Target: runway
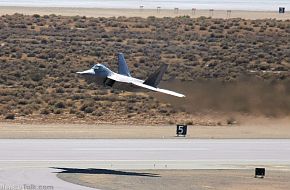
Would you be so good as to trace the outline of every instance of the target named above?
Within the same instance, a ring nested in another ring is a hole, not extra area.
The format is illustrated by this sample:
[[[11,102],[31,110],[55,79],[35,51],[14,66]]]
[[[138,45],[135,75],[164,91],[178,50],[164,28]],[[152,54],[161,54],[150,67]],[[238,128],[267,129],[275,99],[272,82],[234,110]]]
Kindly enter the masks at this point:
[[[117,170],[124,169],[223,169],[246,168],[253,168],[256,166],[265,166],[271,169],[290,169],[290,139],[261,139],[257,140],[241,139],[214,140],[164,139],[125,139],[121,140],[113,139],[95,139],[89,140],[77,139],[2,139],[0,142],[0,187],[4,185],[20,185],[27,184],[52,186],[56,189],[86,189],[86,188],[68,183],[61,180],[56,177],[56,173],[62,170],[56,168],[104,168]]]

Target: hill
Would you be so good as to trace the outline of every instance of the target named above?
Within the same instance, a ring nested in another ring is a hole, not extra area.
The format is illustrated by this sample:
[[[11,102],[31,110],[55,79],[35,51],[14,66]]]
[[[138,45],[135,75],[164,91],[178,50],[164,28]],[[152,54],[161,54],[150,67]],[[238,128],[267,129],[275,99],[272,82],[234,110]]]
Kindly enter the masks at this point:
[[[272,19],[259,20],[198,18],[181,17],[171,18],[158,18],[152,17],[144,18],[130,17],[106,18],[68,17],[52,15],[46,16],[35,15],[29,16],[15,14],[0,17],[0,43],[1,47],[0,56],[0,114],[2,120],[15,118],[20,121],[42,121],[71,122],[152,124],[165,123],[187,122],[191,124],[206,124],[227,123],[227,119],[214,119],[213,115],[225,112],[218,107],[210,108],[203,107],[202,112],[207,114],[194,113],[181,107],[177,107],[169,102],[146,93],[125,92],[113,89],[101,87],[87,83],[74,73],[86,69],[96,63],[103,63],[117,71],[116,52],[124,52],[133,76],[140,78],[144,78],[163,63],[167,63],[171,66],[163,79],[167,81],[218,81],[222,84],[238,83],[246,78],[251,78],[250,85],[254,81],[259,81],[271,83],[282,83],[283,92],[285,96],[282,102],[288,102],[288,84],[290,61],[290,20],[283,21]],[[186,102],[194,107],[196,102]],[[290,111],[290,106],[286,105],[285,111]],[[173,87],[178,89],[179,85]]]

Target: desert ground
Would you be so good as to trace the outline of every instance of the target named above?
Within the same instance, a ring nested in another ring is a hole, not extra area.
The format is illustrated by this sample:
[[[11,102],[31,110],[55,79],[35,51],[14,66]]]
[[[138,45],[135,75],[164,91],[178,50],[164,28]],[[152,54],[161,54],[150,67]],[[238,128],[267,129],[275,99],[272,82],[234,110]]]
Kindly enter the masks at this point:
[[[150,16],[160,17],[172,17],[188,15],[189,16],[195,18],[203,16],[207,17],[228,19],[229,18],[257,19],[267,19],[267,18],[283,20],[290,19],[290,15],[289,11],[283,14],[279,14],[278,11],[247,11],[231,10],[229,13],[228,10],[212,10],[214,11],[206,10],[198,10],[192,11],[191,9],[187,10],[176,10],[162,9],[162,7],[159,11],[152,9],[112,9],[90,8],[61,8],[53,7],[49,8],[43,7],[0,7],[0,14],[5,15],[7,14],[10,15],[17,13],[28,15],[37,14],[44,15],[48,15],[53,14],[67,16],[73,16],[80,15],[78,16],[97,17],[117,17],[121,16],[132,17],[139,17],[146,18]]]
[[[153,125],[149,126],[141,125],[125,125],[91,124],[79,124],[41,123],[43,124],[35,123],[17,123],[13,122],[0,122],[0,138],[5,139],[36,139],[41,138],[70,139],[78,138],[83,139],[113,139],[117,138],[124,139],[157,139],[162,138],[166,139],[179,138],[183,139],[184,137],[176,137],[176,125]],[[290,138],[289,119],[276,119],[254,118],[249,117],[247,118],[243,118],[243,124],[236,124],[221,126],[188,126],[188,133],[185,138],[220,139],[236,138],[257,139],[267,139]]]
[[[133,171],[92,169],[78,169],[74,170],[60,172],[57,176],[62,179],[69,182],[99,189],[116,190],[123,190],[127,189],[138,190],[146,190],[163,189],[174,190],[178,189],[183,190],[206,190],[210,189],[219,190],[229,190],[233,189],[238,190],[252,189],[259,190],[287,190],[290,184],[289,179],[290,175],[290,171],[276,171],[274,170],[266,171],[266,176],[264,179],[258,178],[254,178],[254,170],[137,170]]]
[[[21,123],[68,123],[150,125],[173,125],[177,123],[186,123],[190,125],[215,126],[219,125],[224,126],[242,122],[237,119],[239,115],[280,119],[289,116],[290,111],[289,78],[289,31],[290,20],[264,19],[253,20],[238,18],[225,19],[204,17],[192,18],[185,16],[159,18],[152,16],[147,18],[135,17],[100,17],[41,15],[37,14],[29,15],[18,14],[4,15],[0,18],[1,47],[0,56],[0,85],[0,117],[2,121],[13,121]],[[164,62],[170,65],[161,86],[184,93],[188,96],[184,99],[176,99],[158,94],[143,92],[129,92],[111,88],[100,87],[86,81],[74,73],[87,69],[95,63],[103,63],[107,65],[113,70],[117,69],[116,58],[116,52],[124,52],[133,76],[144,79]]]

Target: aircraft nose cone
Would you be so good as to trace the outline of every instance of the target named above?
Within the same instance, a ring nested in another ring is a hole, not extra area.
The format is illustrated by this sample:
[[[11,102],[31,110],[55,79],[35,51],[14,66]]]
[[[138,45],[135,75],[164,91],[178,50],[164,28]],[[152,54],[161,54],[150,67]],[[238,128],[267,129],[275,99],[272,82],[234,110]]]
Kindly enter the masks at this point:
[[[79,72],[75,72],[78,74],[85,75],[94,75],[95,74],[94,70],[91,69],[89,70]]]

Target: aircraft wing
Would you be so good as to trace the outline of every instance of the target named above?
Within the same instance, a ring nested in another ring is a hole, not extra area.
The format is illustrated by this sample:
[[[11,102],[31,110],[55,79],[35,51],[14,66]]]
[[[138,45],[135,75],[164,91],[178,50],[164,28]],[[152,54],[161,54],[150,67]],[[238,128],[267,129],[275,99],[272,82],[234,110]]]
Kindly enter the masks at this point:
[[[108,78],[114,80],[118,82],[122,82],[131,84],[135,85],[139,87],[145,88],[150,90],[163,93],[171,95],[178,97],[185,97],[185,95],[172,91],[164,89],[158,88],[152,87],[154,86],[147,85],[143,83],[140,81],[130,80],[130,79],[126,77],[127,78],[120,77],[116,75],[112,75],[108,76]]]

